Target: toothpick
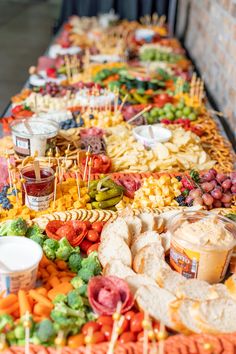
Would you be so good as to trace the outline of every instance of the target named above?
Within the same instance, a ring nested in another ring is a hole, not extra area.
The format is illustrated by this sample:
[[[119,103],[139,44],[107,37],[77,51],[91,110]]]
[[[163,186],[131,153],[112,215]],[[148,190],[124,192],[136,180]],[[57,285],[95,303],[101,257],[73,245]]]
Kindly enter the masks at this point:
[[[30,208],[30,203],[27,192],[25,184],[25,180],[22,174],[21,173],[20,171],[20,177],[21,175],[20,181],[23,187],[25,195],[25,199],[27,199],[27,203],[29,208]],[[23,204],[23,198],[22,200],[22,206]]]
[[[150,321],[149,316],[147,311],[145,311],[144,314],[144,321],[142,322],[142,326],[144,330],[143,345],[143,354],[148,354],[148,344],[149,340],[148,336],[148,332],[150,328]]]
[[[126,94],[123,99],[118,109],[119,114],[121,112],[126,101],[128,97],[128,94]]]
[[[139,117],[144,113],[151,109],[152,106],[150,104],[149,106],[145,108],[141,111],[135,115],[135,116],[128,120],[128,123],[130,123],[135,120]]]
[[[91,347],[92,341],[93,337],[92,339],[93,334],[93,330],[91,327],[88,329],[88,333],[86,337],[85,335],[86,352],[85,350],[86,354],[90,354],[91,352]]]
[[[19,204],[19,200],[17,190],[17,184],[16,173],[16,169],[14,172],[13,185],[15,192],[16,202],[18,206]]]
[[[158,353],[159,354],[164,354],[164,345],[166,333],[165,326],[163,322],[161,320],[160,327],[160,331],[158,332],[159,336]]]
[[[0,336],[0,352],[4,352],[8,347],[6,340],[6,336],[5,333],[1,333]]]
[[[78,199],[79,199],[81,198],[80,187],[79,179],[78,174],[78,169],[77,164],[75,161],[73,169],[75,173],[76,177],[77,191],[78,195]]]
[[[88,166],[88,176],[87,183],[87,187],[89,190],[90,182],[91,174],[92,162],[92,158],[90,157],[88,164],[89,168]]]
[[[90,154],[90,146],[89,144],[86,154],[86,159],[84,171],[83,177],[83,181],[85,181],[87,170],[88,161]]]
[[[54,190],[53,194],[54,192],[53,199],[53,209],[55,209],[56,198],[57,190],[57,183],[58,171],[56,167],[56,171],[54,175]]]
[[[64,332],[61,330],[60,330],[57,337],[55,338],[56,352],[57,354],[61,354],[62,353],[62,349],[65,344],[64,341],[65,341],[64,338]]]
[[[51,158],[53,154],[52,155],[52,150],[51,147],[47,154],[49,159],[48,166],[49,167],[51,167]]]

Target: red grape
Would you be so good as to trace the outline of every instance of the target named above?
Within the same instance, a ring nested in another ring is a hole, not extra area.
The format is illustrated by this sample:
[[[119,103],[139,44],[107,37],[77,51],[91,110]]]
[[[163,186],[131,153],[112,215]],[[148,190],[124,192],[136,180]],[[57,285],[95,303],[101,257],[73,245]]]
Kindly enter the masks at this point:
[[[212,177],[216,177],[217,173],[217,171],[216,170],[212,168],[212,170],[211,168],[208,172],[212,175],[214,176]]]
[[[214,190],[214,185],[211,184],[211,182],[205,182],[201,184],[201,186],[205,192],[210,192],[213,188]]]
[[[231,192],[234,194],[236,194],[236,184],[233,184],[231,188]]]
[[[205,205],[209,206],[212,205],[213,201],[213,197],[208,193],[204,193],[202,196],[203,202],[204,200]]]
[[[231,207],[231,203],[224,203],[224,207],[226,208],[230,208]]]
[[[186,203],[189,204],[193,201],[193,198],[191,196],[187,196],[185,200]]]
[[[231,180],[228,178],[226,179],[222,182],[222,187],[226,190],[230,189],[232,184]]]
[[[224,203],[230,203],[232,199],[232,195],[228,193],[227,193],[223,194],[223,195],[221,199],[221,202]]]
[[[221,173],[218,173],[216,177],[216,179],[218,183],[222,183],[227,177],[227,176]]]
[[[202,196],[202,191],[199,189],[193,189],[195,190],[191,190],[189,194],[190,197],[194,199]]]
[[[211,190],[211,194],[213,198],[218,200],[222,198],[222,192],[220,188],[215,188],[212,192]]]
[[[196,205],[203,205],[203,201],[202,197],[198,196],[200,197],[196,197],[193,201],[193,203],[194,207]]]
[[[214,200],[213,205],[215,208],[220,208],[222,205],[221,201],[219,200]]]
[[[213,173],[210,173],[209,171],[207,172],[202,176],[201,181],[204,181],[202,182],[206,181],[207,182],[211,181],[214,177],[212,174]]]

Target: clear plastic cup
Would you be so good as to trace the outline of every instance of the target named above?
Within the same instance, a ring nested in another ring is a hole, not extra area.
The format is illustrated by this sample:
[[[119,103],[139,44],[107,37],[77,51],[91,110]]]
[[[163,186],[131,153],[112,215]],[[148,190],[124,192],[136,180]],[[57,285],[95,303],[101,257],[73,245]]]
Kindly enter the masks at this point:
[[[0,237],[0,292],[4,292],[5,297],[10,293],[17,293],[19,289],[28,290],[34,288],[36,281],[38,266],[43,254],[41,247],[35,242],[25,237],[17,236],[9,236],[5,237]]]
[[[180,273],[187,278],[195,278],[206,281],[211,284],[220,282],[224,279],[232,254],[234,248],[236,244],[236,223],[222,216],[217,215],[211,212],[203,211],[188,211],[179,213],[170,220],[169,229],[171,234],[170,263],[173,269]]]

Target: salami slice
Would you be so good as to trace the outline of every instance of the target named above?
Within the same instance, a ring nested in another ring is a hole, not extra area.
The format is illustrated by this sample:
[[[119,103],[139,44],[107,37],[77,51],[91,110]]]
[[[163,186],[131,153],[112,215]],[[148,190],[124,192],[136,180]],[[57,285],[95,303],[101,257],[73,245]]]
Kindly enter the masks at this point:
[[[134,299],[126,282],[119,278],[114,276],[97,276],[90,279],[88,286],[88,296],[90,304],[93,309],[97,314],[102,315],[112,315],[116,310],[118,302],[122,302],[121,314],[127,311],[134,305]]]

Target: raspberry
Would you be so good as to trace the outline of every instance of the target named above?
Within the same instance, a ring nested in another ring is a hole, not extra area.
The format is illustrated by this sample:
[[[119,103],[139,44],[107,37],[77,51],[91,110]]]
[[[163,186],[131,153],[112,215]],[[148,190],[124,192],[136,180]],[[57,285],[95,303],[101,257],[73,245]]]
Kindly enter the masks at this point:
[[[190,190],[194,189],[194,185],[188,180],[184,178],[182,178],[182,182],[181,180],[183,187],[184,187]]]

